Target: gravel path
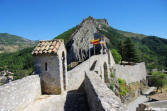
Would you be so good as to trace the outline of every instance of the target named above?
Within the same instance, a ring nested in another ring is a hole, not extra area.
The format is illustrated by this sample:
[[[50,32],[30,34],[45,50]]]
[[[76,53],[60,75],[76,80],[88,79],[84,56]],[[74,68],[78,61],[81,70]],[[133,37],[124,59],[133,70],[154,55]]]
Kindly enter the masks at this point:
[[[136,111],[136,109],[138,106],[140,104],[149,100],[145,95],[140,95],[137,99],[128,104],[127,107],[128,111]],[[145,93],[144,91],[144,94],[148,94],[154,90],[155,88],[154,87],[150,87]]]

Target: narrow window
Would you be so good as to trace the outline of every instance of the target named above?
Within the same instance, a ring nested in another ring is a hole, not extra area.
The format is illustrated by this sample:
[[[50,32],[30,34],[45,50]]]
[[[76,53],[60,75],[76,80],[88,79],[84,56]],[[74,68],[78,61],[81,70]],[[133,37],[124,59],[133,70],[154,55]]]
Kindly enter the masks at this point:
[[[45,71],[47,71],[47,63],[45,63]]]

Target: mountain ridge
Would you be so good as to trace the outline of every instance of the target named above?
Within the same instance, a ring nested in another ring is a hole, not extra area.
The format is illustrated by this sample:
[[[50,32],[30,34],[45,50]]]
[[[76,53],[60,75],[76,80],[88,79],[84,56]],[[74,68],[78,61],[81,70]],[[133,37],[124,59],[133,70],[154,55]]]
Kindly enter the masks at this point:
[[[22,49],[29,47],[32,47],[37,43],[33,41],[22,37],[20,36],[14,35],[7,33],[0,33],[0,53],[6,53],[4,52],[8,53],[11,52],[15,52]]]
[[[94,19],[93,17],[89,17],[85,19],[70,32],[65,35],[61,34],[58,36],[59,40],[61,38],[63,39],[63,36],[67,36],[64,38],[68,39],[68,42],[66,43],[68,63],[70,63],[74,61],[82,61],[82,59],[84,60],[88,58],[88,44],[90,39],[93,39],[94,34],[96,33],[100,33],[104,34],[105,38],[107,42],[107,45],[109,49],[118,49],[118,45],[120,41],[124,41],[127,38],[131,38],[135,44],[140,56],[140,61],[142,61],[146,62],[147,68],[151,69],[154,68],[163,69],[167,67],[167,63],[163,62],[162,64],[162,61],[167,61],[167,52],[164,50],[167,50],[167,46],[166,39],[155,36],[149,36],[142,34],[137,34],[132,32],[128,32],[116,29],[111,27],[108,23],[106,19]],[[103,22],[98,22],[98,20],[100,20]],[[67,32],[72,29],[69,29]],[[58,37],[53,38],[55,39]]]

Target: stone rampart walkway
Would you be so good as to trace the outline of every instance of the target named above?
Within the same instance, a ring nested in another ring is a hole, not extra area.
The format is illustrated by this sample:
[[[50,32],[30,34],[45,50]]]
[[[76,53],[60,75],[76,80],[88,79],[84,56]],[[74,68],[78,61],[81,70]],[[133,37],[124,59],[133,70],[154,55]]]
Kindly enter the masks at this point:
[[[65,92],[64,94],[60,95],[43,95],[39,98],[33,102],[33,103],[26,107],[23,111],[89,111],[88,104],[84,93],[78,93],[76,92],[72,93],[74,92],[67,93]]]

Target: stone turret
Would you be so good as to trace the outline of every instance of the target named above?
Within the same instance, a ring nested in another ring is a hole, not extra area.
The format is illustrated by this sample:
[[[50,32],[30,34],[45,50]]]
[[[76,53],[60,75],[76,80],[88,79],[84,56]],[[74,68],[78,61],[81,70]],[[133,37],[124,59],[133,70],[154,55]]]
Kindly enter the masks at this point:
[[[51,94],[61,94],[65,89],[66,91],[67,82],[67,78],[66,74],[67,74],[66,54],[66,50],[64,45],[64,41],[63,40],[55,39],[57,40],[47,41],[40,41],[40,42],[33,51],[32,53],[34,57],[34,61],[35,73],[40,75],[42,89],[42,93]]]

